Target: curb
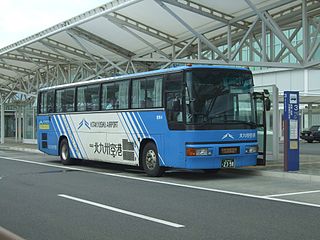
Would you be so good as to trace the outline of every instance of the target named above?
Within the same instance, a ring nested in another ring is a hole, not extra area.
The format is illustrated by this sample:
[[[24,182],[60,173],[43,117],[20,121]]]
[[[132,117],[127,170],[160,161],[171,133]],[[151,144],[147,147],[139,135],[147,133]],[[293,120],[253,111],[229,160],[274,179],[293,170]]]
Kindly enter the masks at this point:
[[[0,146],[0,149],[5,150],[19,151],[26,152],[36,153],[41,154],[42,152],[36,149],[27,148],[15,147],[8,147]]]
[[[229,169],[225,171],[231,173],[236,174],[247,175],[258,176],[273,177],[285,179],[290,180],[301,181],[309,183],[319,183],[320,181],[320,176],[316,175],[302,174],[303,173],[293,172],[282,172],[266,170],[254,169],[243,169],[239,168],[241,169]]]

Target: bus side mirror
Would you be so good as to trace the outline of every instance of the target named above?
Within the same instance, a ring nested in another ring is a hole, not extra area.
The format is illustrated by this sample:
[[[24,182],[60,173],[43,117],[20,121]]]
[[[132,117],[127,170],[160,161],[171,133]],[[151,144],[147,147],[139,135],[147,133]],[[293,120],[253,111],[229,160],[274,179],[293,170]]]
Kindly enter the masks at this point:
[[[265,99],[265,107],[266,111],[270,111],[271,107],[271,101],[268,97],[266,98]]]
[[[266,111],[270,111],[271,107],[271,101],[269,97],[270,95],[269,91],[267,89],[263,89],[263,96],[264,100],[265,108]]]

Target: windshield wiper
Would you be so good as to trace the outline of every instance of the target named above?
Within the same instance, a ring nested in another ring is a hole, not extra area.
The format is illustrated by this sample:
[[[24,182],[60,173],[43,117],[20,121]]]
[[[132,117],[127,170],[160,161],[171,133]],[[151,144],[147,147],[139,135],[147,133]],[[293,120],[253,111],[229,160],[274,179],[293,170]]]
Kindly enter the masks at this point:
[[[257,127],[257,123],[251,121],[239,120],[232,120],[228,119],[223,121],[226,123],[230,123],[239,124],[246,124],[253,127]]]
[[[223,119],[220,120],[222,121],[216,122],[212,121],[215,119],[222,118],[233,117],[235,115],[230,114],[222,115],[217,115],[210,117],[206,114],[195,114],[198,115],[202,115],[206,117],[207,117],[207,119],[201,123],[198,123],[202,125],[201,126],[213,124],[224,124],[225,122],[225,120]]]

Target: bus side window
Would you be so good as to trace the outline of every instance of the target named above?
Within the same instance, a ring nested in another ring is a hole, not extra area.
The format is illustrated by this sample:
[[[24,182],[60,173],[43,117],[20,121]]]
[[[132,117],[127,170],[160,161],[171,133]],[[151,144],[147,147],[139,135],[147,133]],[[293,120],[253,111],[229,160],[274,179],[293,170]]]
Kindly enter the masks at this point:
[[[40,104],[39,113],[53,113],[54,111],[54,90],[52,90],[48,92],[41,92],[40,95]]]
[[[132,83],[132,108],[148,108],[161,107],[162,105],[162,85],[163,77],[162,75],[160,76],[156,76],[145,79],[141,79],[133,80]]]
[[[47,92],[47,111],[45,112],[49,113],[53,113],[54,111],[54,90]]]
[[[136,79],[132,81],[132,108],[144,108],[145,106],[145,79]]]
[[[162,89],[163,83],[162,85],[163,80],[163,76],[161,75],[162,76],[157,76],[149,78],[146,81],[146,107],[161,107],[162,105]]]
[[[113,83],[107,83],[102,85],[102,109],[105,110],[110,110],[115,109],[116,102],[115,93],[115,84]]]
[[[75,101],[75,88],[69,88],[71,89],[66,89],[65,92],[65,97],[63,103],[63,110],[64,108],[66,112],[71,112],[75,110],[74,108],[75,104],[74,105]]]
[[[63,108],[63,103],[62,103],[64,95],[64,90],[57,90],[56,93],[56,102],[55,102],[56,104],[55,109],[56,107],[56,112],[62,112],[66,110],[64,109]]]
[[[118,86],[117,90],[115,94],[115,95],[117,99],[116,105],[116,109],[127,109],[128,107],[129,97],[128,99],[129,93],[129,81],[122,81],[115,84],[119,85]]]
[[[99,110],[99,92],[100,86],[98,85],[90,85],[92,86],[87,86],[87,88],[85,90],[86,109],[88,111],[95,111]]]
[[[40,108],[40,113],[47,113],[47,92],[41,92],[40,95],[40,105],[39,110]]]
[[[86,87],[78,87],[77,92],[77,111],[85,111],[86,109],[86,108],[85,91]]]
[[[57,90],[56,93],[56,112],[71,112],[75,110],[74,108],[75,104],[74,105],[75,99],[75,88],[68,88],[70,89],[65,89]]]
[[[165,94],[166,108],[167,118],[169,122],[183,122],[183,116],[182,118],[183,110],[182,105],[183,75],[182,73],[175,73],[173,74],[169,74],[166,80],[165,89]]]
[[[99,92],[100,86],[98,85],[92,85],[88,86],[78,87],[77,98],[77,111],[95,111],[99,110]]]

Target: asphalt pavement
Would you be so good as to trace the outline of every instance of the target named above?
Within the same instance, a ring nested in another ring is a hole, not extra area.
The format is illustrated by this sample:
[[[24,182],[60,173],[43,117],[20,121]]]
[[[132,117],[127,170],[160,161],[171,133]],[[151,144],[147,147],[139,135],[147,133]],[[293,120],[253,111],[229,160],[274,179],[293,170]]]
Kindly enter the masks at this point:
[[[160,239],[320,239],[319,223],[320,205],[320,184],[282,178],[248,175],[234,171],[222,171],[217,174],[209,174],[198,171],[171,170],[161,178],[150,178],[137,168],[94,162],[86,162],[82,165],[67,167],[60,164],[57,157],[47,156],[43,154],[27,153],[1,150],[0,155],[0,226],[28,240],[61,239]]]

